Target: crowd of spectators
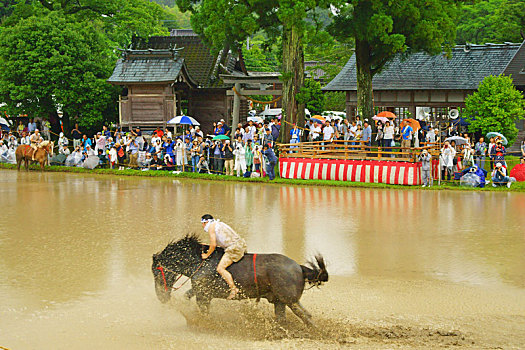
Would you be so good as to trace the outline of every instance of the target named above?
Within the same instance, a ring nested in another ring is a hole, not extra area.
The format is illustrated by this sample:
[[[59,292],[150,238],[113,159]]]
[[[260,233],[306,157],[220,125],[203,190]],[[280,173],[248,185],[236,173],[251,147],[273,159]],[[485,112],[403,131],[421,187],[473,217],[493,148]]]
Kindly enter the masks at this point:
[[[91,137],[81,131],[76,123],[68,138],[61,132],[55,145],[58,149],[50,164],[62,164],[68,166],[81,166],[91,168],[98,166],[116,169],[160,170],[179,171],[252,177],[268,176],[272,181],[275,177],[274,169],[277,163],[277,158],[273,149],[275,140],[279,134],[280,126],[277,120],[272,119],[271,122],[258,124],[249,121],[244,128],[241,123],[234,131],[233,141],[230,140],[232,130],[223,119],[214,124],[212,134],[205,135],[199,126],[185,126],[183,134],[174,134],[171,130],[158,128],[152,132],[144,132],[138,127],[125,132],[121,129],[112,131],[105,126]],[[31,144],[30,137],[39,133],[39,129],[31,121],[28,126],[21,125],[18,131],[4,133],[0,138],[0,156],[4,162],[15,163],[14,152],[19,144]],[[38,140],[49,139],[49,135],[46,135]]]
[[[77,123],[67,137],[61,132],[56,145],[58,151],[52,162],[69,166],[104,167],[123,169],[158,170],[180,171],[253,177],[268,175],[272,180],[275,176],[274,169],[277,162],[274,146],[280,132],[280,121],[276,118],[263,123],[250,122],[240,123],[233,129],[222,119],[213,124],[212,133],[206,136],[198,126],[187,125],[182,133],[174,134],[171,130],[158,128],[152,132],[143,133],[138,127],[123,133],[122,129],[110,130],[105,126],[91,137],[81,131]],[[454,174],[474,166],[483,169],[488,160],[493,179],[505,172],[507,167],[505,159],[506,150],[500,138],[490,138],[488,144],[482,136],[476,141],[467,133],[461,135],[453,124],[441,131],[429,125],[415,130],[409,125],[397,126],[395,120],[364,122],[358,116],[351,121],[339,118],[322,122],[307,121],[304,129],[292,124],[290,135],[290,144],[308,141],[322,141],[323,145],[335,140],[343,140],[368,146],[409,148],[441,143],[442,147],[439,155],[442,179],[450,180]],[[0,142],[0,161],[14,163],[14,150],[19,144],[31,145],[36,140],[50,139],[49,123],[37,123],[31,119],[26,125],[20,121],[15,130],[1,133]],[[433,159],[427,151],[418,157],[425,167]],[[443,140],[459,135],[467,142],[460,144]],[[521,154],[525,158],[525,142],[521,143]],[[423,180],[425,186],[431,183],[429,176]]]

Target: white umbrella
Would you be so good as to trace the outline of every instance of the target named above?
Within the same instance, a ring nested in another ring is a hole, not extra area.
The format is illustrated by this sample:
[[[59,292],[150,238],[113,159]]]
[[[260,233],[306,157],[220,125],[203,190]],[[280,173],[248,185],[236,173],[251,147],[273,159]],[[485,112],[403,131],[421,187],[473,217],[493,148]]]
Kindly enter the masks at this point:
[[[264,122],[263,118],[256,116],[249,116],[247,119],[247,121],[251,121],[257,123],[262,123]]]
[[[0,117],[0,124],[3,124],[9,126],[9,125],[6,119],[2,117]]]
[[[189,116],[178,116],[171,119],[171,120],[166,123],[171,124],[177,124],[196,125],[200,125],[200,123],[196,120],[193,118]]]
[[[468,143],[468,140],[462,137],[458,136],[453,136],[445,139],[445,141],[450,141],[448,142],[455,141],[456,145],[460,145]]]

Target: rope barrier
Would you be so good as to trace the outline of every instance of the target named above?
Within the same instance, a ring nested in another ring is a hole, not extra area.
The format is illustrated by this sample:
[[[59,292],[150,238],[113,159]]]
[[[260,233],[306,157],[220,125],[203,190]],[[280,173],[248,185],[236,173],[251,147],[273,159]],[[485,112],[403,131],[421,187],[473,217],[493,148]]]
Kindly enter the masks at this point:
[[[240,97],[245,97],[246,99],[255,103],[266,105],[267,104],[272,104],[277,102],[282,99],[282,96],[277,97],[279,98],[274,99],[271,101],[261,101],[253,99],[246,95],[243,95],[238,92],[235,87],[233,87],[233,91]]]
[[[305,128],[297,126],[298,129],[304,130],[306,131],[310,131],[310,129]],[[294,126],[296,126],[296,124],[292,123],[289,122],[285,120],[280,120],[283,121],[288,124]]]

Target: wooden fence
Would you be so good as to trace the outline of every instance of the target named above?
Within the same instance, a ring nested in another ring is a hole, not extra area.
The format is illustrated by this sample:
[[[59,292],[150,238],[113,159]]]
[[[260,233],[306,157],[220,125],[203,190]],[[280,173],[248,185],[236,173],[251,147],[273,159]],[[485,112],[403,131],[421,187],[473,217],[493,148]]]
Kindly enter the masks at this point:
[[[414,148],[366,146],[364,141],[350,141],[334,140],[330,141],[303,142],[292,144],[278,144],[280,158],[297,158],[320,159],[359,160],[396,161],[415,162],[423,149],[427,149],[430,154],[435,158],[439,157],[439,145],[436,143],[423,143],[423,147]]]

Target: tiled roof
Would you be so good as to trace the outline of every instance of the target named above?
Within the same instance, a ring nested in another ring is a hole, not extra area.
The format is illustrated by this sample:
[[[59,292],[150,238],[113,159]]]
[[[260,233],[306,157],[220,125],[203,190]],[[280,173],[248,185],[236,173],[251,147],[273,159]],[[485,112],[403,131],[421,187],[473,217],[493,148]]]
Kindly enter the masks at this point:
[[[372,84],[374,90],[408,90],[431,89],[463,89],[474,90],[485,77],[491,75],[498,75],[504,72],[506,67],[518,51],[520,44],[509,43],[497,45],[493,44],[481,45],[473,45],[469,47],[459,46],[452,49],[452,56],[449,60],[443,55],[430,56],[424,53],[413,53],[404,60],[400,54],[379,73],[374,76]],[[332,81],[323,88],[324,91],[357,91],[355,53],[341,71]]]
[[[107,81],[114,84],[125,83],[141,83],[164,82],[174,82],[179,75],[184,64],[184,59],[179,58],[168,51],[159,51],[155,50],[145,51],[127,50],[124,54],[124,58],[118,60],[112,75]]]
[[[178,31],[173,33],[179,36],[158,36],[150,37],[147,42],[136,40],[133,44],[133,48],[146,49],[168,49],[176,47],[180,49],[179,56],[183,58],[189,74],[193,80],[197,82],[200,87],[209,87],[216,84],[216,79],[212,75],[217,57],[211,53],[207,46],[203,44],[200,38],[191,31],[186,30],[180,36]]]

